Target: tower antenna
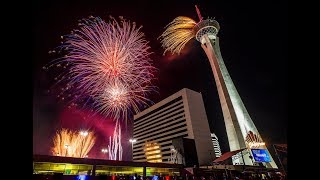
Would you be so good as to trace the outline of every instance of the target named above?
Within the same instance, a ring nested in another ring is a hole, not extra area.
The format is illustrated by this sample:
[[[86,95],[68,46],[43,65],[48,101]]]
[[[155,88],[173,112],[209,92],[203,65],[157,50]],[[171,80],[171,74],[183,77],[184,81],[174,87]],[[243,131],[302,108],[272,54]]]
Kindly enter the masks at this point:
[[[197,6],[198,5],[195,5],[197,14],[199,19],[199,22],[201,22],[203,18],[201,15],[200,11]]]

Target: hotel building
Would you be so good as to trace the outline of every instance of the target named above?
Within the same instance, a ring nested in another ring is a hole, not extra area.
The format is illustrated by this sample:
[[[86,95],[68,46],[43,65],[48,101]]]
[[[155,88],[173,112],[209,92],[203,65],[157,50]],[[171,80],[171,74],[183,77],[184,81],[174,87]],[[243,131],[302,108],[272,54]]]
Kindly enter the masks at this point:
[[[211,140],[209,126],[201,93],[185,88],[139,113],[134,116],[133,133],[133,138],[137,140],[133,145],[133,161],[138,161],[142,162],[147,160],[144,149],[147,143],[153,142],[159,144],[161,154],[154,157],[157,158],[161,157],[161,162],[170,162],[172,148],[176,148],[179,153],[179,147],[174,147],[173,140],[181,138],[194,140],[194,143],[197,154],[197,159],[198,165],[210,165],[212,161],[215,157],[214,148]],[[148,161],[153,160],[148,158]]]

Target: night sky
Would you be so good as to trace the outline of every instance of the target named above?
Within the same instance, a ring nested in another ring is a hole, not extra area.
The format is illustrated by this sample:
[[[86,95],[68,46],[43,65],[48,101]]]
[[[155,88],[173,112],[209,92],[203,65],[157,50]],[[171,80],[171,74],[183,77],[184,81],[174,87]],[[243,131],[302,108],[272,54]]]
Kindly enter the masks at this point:
[[[183,88],[188,88],[202,93],[211,130],[217,134],[223,152],[229,151],[228,143],[221,108],[212,72],[208,60],[199,43],[194,39],[188,43],[180,56],[167,54],[163,56],[163,50],[160,43],[157,39],[164,30],[165,26],[177,16],[186,16],[198,21],[194,5],[197,4],[204,18],[213,17],[219,22],[221,28],[219,32],[221,53],[231,77],[251,117],[265,142],[268,146],[278,143],[287,143],[287,83],[288,79],[287,74],[287,25],[288,21],[287,3],[278,1],[233,1],[218,0],[193,1],[189,0],[181,1],[153,1],[147,0],[127,1],[88,1],[84,2],[76,1],[63,1],[59,0],[53,2],[33,1],[33,15],[32,24],[33,40],[32,44],[33,54],[33,150],[34,154],[50,154],[50,148],[52,144],[52,138],[56,130],[62,127],[74,129],[89,128],[94,128],[97,133],[98,140],[89,157],[103,158],[99,150],[108,144],[108,138],[113,132],[114,124],[110,118],[96,117],[92,119],[84,119],[80,114],[68,109],[56,99],[54,94],[48,92],[53,82],[50,72],[43,71],[42,67],[53,59],[47,52],[60,44],[60,36],[68,34],[72,29],[77,28],[78,20],[93,15],[107,20],[110,14],[115,17],[121,16],[143,26],[141,31],[145,33],[146,38],[150,43],[151,49],[154,53],[151,56],[154,66],[158,68],[157,79],[154,84],[159,87],[159,92],[151,95],[150,99],[156,103]],[[124,152],[132,150],[128,140],[132,132],[129,125],[123,128],[123,137],[122,137]],[[129,160],[131,156],[129,153],[124,153],[124,160]],[[88,113],[84,111],[80,113]]]

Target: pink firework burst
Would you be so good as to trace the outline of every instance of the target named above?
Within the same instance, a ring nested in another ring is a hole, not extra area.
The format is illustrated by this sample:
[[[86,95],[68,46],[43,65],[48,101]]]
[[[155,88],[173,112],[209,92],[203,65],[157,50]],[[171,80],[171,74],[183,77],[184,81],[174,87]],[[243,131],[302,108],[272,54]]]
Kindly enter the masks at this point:
[[[150,54],[148,42],[144,39],[144,35],[140,30],[143,26],[137,27],[135,23],[126,20],[121,17],[119,22],[111,16],[108,23],[97,17],[89,17],[91,18],[79,20],[79,28],[73,31],[68,35],[62,37],[63,41],[61,46],[54,51],[50,51],[49,53],[57,51],[63,53],[63,56],[53,61],[48,67],[54,67],[63,68],[63,71],[55,79],[57,83],[67,85],[62,89],[62,93],[58,95],[62,100],[66,100],[72,105],[81,105],[85,107],[89,106],[98,112],[102,114],[114,117],[116,119],[127,118],[128,114],[137,113],[141,107],[152,102],[147,97],[148,93],[157,90],[151,83],[154,77],[153,73],[156,69],[151,64]]]

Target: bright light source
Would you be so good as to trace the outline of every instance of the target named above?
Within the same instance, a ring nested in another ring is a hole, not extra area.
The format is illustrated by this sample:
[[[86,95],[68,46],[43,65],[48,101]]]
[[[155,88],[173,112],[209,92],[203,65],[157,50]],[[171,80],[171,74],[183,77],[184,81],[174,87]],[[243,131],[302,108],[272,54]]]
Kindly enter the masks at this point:
[[[102,149],[101,150],[102,153],[107,153],[108,151],[108,149],[104,148]]]
[[[88,134],[88,132],[86,131],[80,131],[80,135],[85,136],[89,135]]]

